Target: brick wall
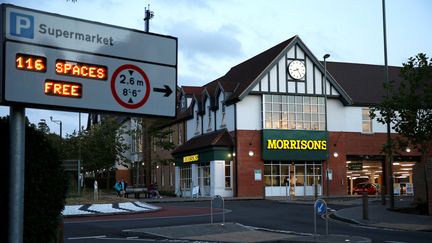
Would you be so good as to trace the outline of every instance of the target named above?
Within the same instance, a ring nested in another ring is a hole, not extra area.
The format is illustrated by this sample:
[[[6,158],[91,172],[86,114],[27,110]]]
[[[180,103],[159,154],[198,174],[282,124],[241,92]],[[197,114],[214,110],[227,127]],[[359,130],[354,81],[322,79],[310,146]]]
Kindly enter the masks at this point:
[[[263,196],[264,184],[263,177],[261,181],[255,181],[254,174],[254,169],[261,169],[262,173],[264,173],[264,164],[261,158],[261,132],[252,130],[237,130],[237,151],[236,156],[237,170],[237,197],[252,197]],[[251,149],[254,152],[254,156],[250,157],[248,153]]]

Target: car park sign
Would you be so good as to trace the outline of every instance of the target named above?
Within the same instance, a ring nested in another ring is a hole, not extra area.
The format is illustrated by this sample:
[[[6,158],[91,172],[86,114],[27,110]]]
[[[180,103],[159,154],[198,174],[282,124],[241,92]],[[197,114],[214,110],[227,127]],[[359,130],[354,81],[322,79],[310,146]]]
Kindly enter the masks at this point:
[[[1,58],[3,64],[1,70],[2,81],[0,91],[0,104],[11,105],[17,104],[28,107],[68,110],[84,110],[106,112],[115,112],[151,116],[172,117],[176,116],[177,58],[177,37],[165,36],[79,19],[29,9],[7,4],[2,4],[1,18],[4,24],[1,28],[2,38]]]

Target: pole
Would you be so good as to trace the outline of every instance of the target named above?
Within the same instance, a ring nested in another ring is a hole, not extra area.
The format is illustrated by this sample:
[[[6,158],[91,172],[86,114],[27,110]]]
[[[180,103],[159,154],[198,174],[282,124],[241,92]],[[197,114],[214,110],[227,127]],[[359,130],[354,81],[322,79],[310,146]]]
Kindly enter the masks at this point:
[[[325,108],[325,124],[326,138],[326,142],[328,146],[328,128],[327,123],[328,121],[327,116],[328,118],[327,109],[327,90],[326,88],[327,78],[326,61],[329,56],[330,58],[330,55],[329,54],[325,54],[323,58],[324,58],[324,88]],[[326,173],[326,196],[329,197],[329,173],[329,151],[327,147],[327,152],[326,156],[327,162],[326,168],[327,166]]]
[[[78,190],[78,194],[80,197],[81,193],[81,181],[84,180],[84,174],[81,178],[81,112],[79,112],[79,124],[78,145],[78,179],[79,177],[78,183],[79,181]]]
[[[392,149],[393,151],[392,144],[391,135],[390,124],[390,120],[388,119],[386,120],[387,130],[387,135],[388,157],[388,165],[387,163],[388,180],[389,184],[387,188],[388,188],[390,207],[392,210],[394,207],[394,198],[393,177],[393,172],[392,168],[393,160]],[[384,51],[385,71],[385,81],[387,84],[388,80],[388,71],[387,50],[386,25],[385,6],[385,0],[382,0],[383,20]],[[387,89],[387,99],[389,96],[389,92]],[[385,199],[384,197],[384,203],[382,204],[385,204]]]
[[[23,243],[24,209],[24,188],[25,166],[25,108],[22,107],[10,106],[10,122],[9,126],[10,132],[10,179],[9,206],[10,210],[9,221],[9,243]]]

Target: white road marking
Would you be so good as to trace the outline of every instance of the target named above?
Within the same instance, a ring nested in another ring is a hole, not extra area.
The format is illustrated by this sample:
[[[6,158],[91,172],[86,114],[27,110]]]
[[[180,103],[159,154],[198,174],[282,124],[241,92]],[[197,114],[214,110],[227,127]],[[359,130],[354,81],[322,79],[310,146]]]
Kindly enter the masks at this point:
[[[99,236],[93,236],[77,237],[69,237],[68,240],[74,240],[89,239],[93,239],[104,238],[107,236],[105,235],[101,235]]]

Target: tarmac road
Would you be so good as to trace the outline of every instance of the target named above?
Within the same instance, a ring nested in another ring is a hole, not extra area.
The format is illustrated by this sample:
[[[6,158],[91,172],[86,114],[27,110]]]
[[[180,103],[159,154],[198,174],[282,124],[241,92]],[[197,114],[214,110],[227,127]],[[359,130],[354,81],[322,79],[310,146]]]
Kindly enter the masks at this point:
[[[146,241],[150,239],[128,238],[121,231],[128,229],[182,225],[210,223],[210,201],[204,202],[191,202],[157,203],[163,210],[156,212],[136,214],[91,217],[69,218],[65,219],[65,242],[104,242]],[[291,231],[303,233],[313,233],[313,208],[310,204],[284,203],[268,200],[238,200],[234,201],[226,201],[226,208],[230,210],[226,215],[226,222],[236,222],[244,225],[276,230]],[[432,236],[431,232],[391,230],[353,225],[329,220],[329,233],[358,236],[369,238],[374,242],[431,242]],[[318,233],[325,233],[325,221],[317,218],[318,226]],[[332,206],[341,209],[350,206]],[[215,220],[221,220],[220,214]]]

